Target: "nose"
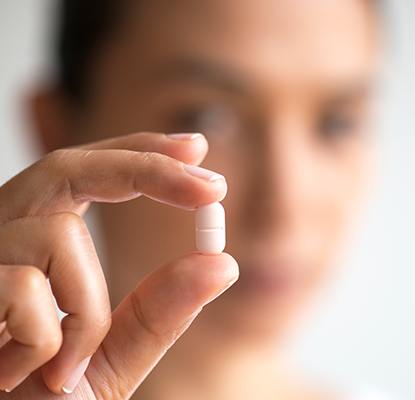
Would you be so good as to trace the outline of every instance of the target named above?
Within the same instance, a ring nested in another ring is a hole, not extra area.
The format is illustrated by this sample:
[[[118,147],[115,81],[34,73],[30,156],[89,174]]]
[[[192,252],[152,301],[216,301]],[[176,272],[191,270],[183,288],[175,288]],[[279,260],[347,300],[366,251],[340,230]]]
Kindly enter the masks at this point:
[[[284,112],[282,118],[275,118],[257,137],[252,154],[250,176],[246,185],[247,189],[244,208],[246,213],[244,220],[249,224],[248,230],[258,235],[283,235],[296,229],[310,206],[316,184],[315,168],[312,151],[310,128],[305,119],[294,113]]]

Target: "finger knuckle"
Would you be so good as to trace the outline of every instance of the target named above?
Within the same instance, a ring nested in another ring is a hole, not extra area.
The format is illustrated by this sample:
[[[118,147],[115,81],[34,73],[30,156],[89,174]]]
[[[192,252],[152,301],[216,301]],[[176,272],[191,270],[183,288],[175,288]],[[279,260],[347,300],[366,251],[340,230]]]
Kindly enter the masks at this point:
[[[53,151],[45,156],[43,160],[49,167],[52,166],[56,169],[58,169],[67,161],[71,154],[72,154],[73,150],[65,149],[59,149]]]
[[[150,134],[149,132],[141,131],[140,132],[136,132],[129,135],[129,138],[134,141],[136,140],[140,141],[147,138]]]
[[[138,154],[141,160],[141,163],[147,176],[151,177],[153,180],[159,175],[163,172],[167,170],[178,168],[180,162],[164,154],[159,153],[155,152],[143,152]]]
[[[171,166],[171,158],[165,155],[159,153],[153,152],[139,152],[132,155],[133,159],[132,161],[138,165],[140,169],[141,173],[136,175],[134,179],[133,185],[135,190],[139,192],[148,190],[156,185],[159,185],[158,178],[161,174],[162,169]]]
[[[15,289],[18,293],[22,293],[28,296],[35,295],[45,288],[46,282],[46,278],[42,271],[37,268],[33,266],[27,266],[23,267],[16,267],[15,272]]]
[[[107,315],[102,316],[98,315],[98,317],[96,314],[88,319],[88,322],[89,328],[93,330],[94,334],[94,335],[98,336],[102,338],[107,334],[110,329],[112,320],[111,319],[111,315],[109,311],[108,313],[102,313]]]
[[[168,156],[159,153],[147,151],[139,153],[139,157],[140,157],[142,162],[149,165],[156,163],[162,162],[169,158]]]
[[[137,322],[140,328],[150,337],[161,346],[164,347],[168,341],[168,333],[164,332],[156,325],[145,311],[142,305],[139,295],[132,293],[130,298],[133,311]]]
[[[62,236],[77,234],[84,234],[88,231],[85,223],[83,219],[78,215],[74,213],[66,212],[64,213],[60,213],[54,214],[49,217],[50,221],[50,225],[51,235],[58,238],[62,239]]]
[[[129,136],[133,139],[144,139],[151,138],[159,136],[163,136],[164,134],[160,132],[142,131],[140,131],[138,132],[133,133]]]
[[[48,332],[41,336],[39,336],[34,346],[37,352],[43,355],[45,358],[49,359],[56,355],[60,349],[62,345],[63,341],[63,337],[62,333],[60,329],[49,329]]]
[[[48,154],[37,163],[37,172],[42,176],[46,176],[49,181],[54,182],[60,182],[62,183],[55,188],[58,195],[60,192],[64,193],[70,186],[70,182],[63,178],[67,175],[68,166],[71,162],[72,155],[73,155],[75,150],[65,149],[58,149]]]
[[[63,335],[61,329],[57,326],[54,328],[49,328],[47,334],[43,340],[39,340],[38,343],[38,347],[40,348],[49,350],[52,353],[56,353],[60,348],[62,344],[63,340]]]

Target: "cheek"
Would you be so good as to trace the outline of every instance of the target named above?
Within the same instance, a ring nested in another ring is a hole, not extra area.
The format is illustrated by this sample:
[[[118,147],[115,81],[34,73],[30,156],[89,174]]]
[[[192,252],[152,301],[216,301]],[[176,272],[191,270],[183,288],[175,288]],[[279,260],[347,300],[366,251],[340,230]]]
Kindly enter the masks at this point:
[[[321,220],[325,222],[327,237],[335,240],[344,233],[352,223],[360,207],[361,202],[368,183],[369,169],[368,154],[362,147],[355,150],[346,156],[338,158],[331,163],[325,166],[325,170],[321,175],[321,182],[319,186]]]

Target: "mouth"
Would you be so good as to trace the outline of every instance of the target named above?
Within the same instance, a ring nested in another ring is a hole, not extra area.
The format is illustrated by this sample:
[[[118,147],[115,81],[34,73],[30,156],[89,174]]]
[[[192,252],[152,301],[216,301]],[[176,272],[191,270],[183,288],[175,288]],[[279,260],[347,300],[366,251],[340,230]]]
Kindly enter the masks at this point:
[[[242,263],[240,265],[240,277],[238,281],[235,285],[235,289],[245,296],[252,296],[258,298],[263,298],[284,299],[291,298],[301,292],[304,287],[304,274],[298,264],[292,263],[267,262],[265,263]]]

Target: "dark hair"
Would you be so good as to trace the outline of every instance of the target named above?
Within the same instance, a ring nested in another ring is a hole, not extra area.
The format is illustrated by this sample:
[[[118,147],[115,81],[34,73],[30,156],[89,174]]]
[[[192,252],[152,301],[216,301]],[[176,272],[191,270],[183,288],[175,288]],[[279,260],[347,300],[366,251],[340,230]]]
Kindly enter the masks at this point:
[[[91,61],[98,50],[104,43],[106,38],[112,33],[119,22],[121,13],[124,9],[125,0],[61,0],[58,10],[58,34],[55,52],[58,82],[65,93],[76,100],[80,100],[85,96],[86,84]]]
[[[127,0],[60,0],[59,13],[57,47],[55,51],[58,82],[65,94],[77,101],[84,99],[86,92],[90,66],[96,53],[106,40],[114,31],[120,22],[121,17],[125,14]],[[380,4],[382,0],[371,0],[367,2],[378,9],[382,8]]]

